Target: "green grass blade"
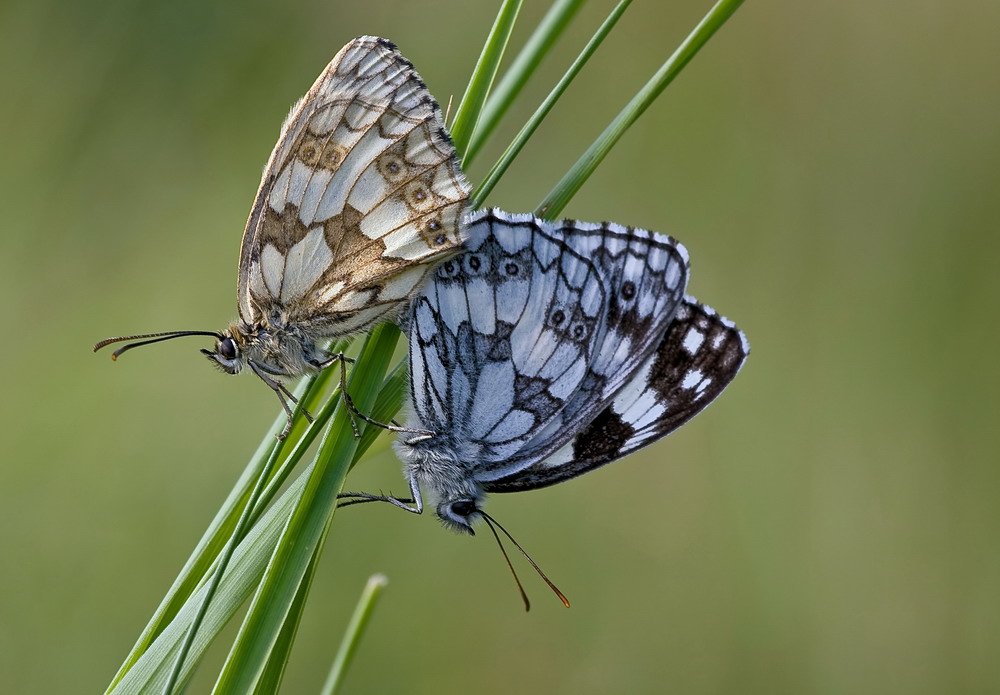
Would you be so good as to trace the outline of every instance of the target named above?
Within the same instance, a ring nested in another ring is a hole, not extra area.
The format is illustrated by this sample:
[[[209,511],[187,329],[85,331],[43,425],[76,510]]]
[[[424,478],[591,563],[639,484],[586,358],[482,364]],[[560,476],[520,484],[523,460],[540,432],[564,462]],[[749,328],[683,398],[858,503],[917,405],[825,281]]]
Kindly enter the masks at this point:
[[[327,536],[325,534],[313,557],[304,579],[297,590],[296,595],[263,671],[255,692],[262,693],[277,693],[304,608],[317,563]],[[389,422],[400,409],[408,381],[405,362],[398,362],[385,379],[370,414],[378,422]],[[371,446],[386,430],[366,423],[350,468],[356,465]],[[282,483],[276,475],[270,484],[280,488]],[[339,398],[339,394],[333,394],[329,403],[335,403]]]
[[[288,615],[309,564],[325,533],[336,509],[336,496],[340,491],[358,445],[351,428],[347,411],[341,404],[337,407],[316,458],[316,464],[282,535],[216,684],[215,693],[251,692],[255,689]],[[358,362],[365,367],[352,370],[349,385],[355,404],[363,413],[371,410],[389,365],[400,332],[393,325],[382,325],[373,330],[366,342]]]
[[[502,4],[454,117],[451,129],[451,137],[461,160],[464,155],[479,120],[482,109],[494,80],[521,5],[521,0],[505,0]]]
[[[175,617],[195,590],[232,533],[237,517],[233,512],[244,507],[262,463],[258,452],[244,471],[228,497],[211,523],[141,634],[130,652],[107,688],[106,693],[111,693]],[[264,456],[269,456],[276,442],[272,437],[270,448],[263,451]]]
[[[210,578],[201,604],[196,612],[189,630],[182,643],[174,666],[164,688],[165,695],[171,695],[179,678],[195,637],[238,543],[245,535],[251,523],[262,496],[289,439],[285,438],[276,442],[267,461],[261,469],[251,493],[232,531],[231,536],[220,555]],[[301,414],[306,398],[301,398],[294,411],[295,424],[303,426]],[[326,369],[322,375],[315,378],[309,388],[323,383],[329,379],[332,372]],[[306,432],[312,429],[307,427]]]
[[[294,448],[271,479],[256,508],[251,521],[255,521],[280,490],[294,468],[322,430],[324,424],[330,420],[339,401],[339,389],[333,393],[319,410],[314,410],[314,426],[305,432]],[[408,382],[407,370],[404,362],[399,362],[392,370],[383,383],[369,416],[379,422],[388,423],[393,419],[401,408]],[[352,469],[380,436],[386,431],[382,428],[362,423],[364,427],[351,465]]]
[[[240,542],[224,575],[191,649],[192,658],[186,659],[179,682],[184,683],[190,676],[198,662],[198,658],[218,633],[247,600],[259,584],[264,571],[291,513],[304,489],[311,469],[307,470],[289,486]],[[203,583],[128,670],[111,691],[115,695],[136,695],[163,691],[182,642],[205,595],[208,587]]]
[[[213,627],[200,630],[191,653],[195,656],[184,668],[185,679],[211,638],[201,639],[204,634],[214,635],[247,598],[262,574],[274,548],[274,543],[288,518],[289,510],[276,520],[273,509],[264,510],[330,417],[339,401],[339,389],[333,392],[321,408],[316,407],[331,379],[340,376],[335,367],[321,373],[316,379],[305,380],[295,391],[316,418],[314,424],[303,431],[297,424],[286,441],[300,437],[290,452],[285,454],[281,470],[272,477],[251,518],[257,538],[263,533],[272,539],[264,552],[257,543],[249,552],[239,545],[235,556],[251,552],[257,563],[248,567],[246,559],[240,556],[241,567],[240,576],[234,579],[231,572],[226,572],[220,590],[224,595],[214,600],[205,618]],[[127,662],[107,691],[115,693],[161,691],[167,679],[167,667],[159,660],[168,659],[173,663],[184,633],[204,595],[204,579],[213,568],[218,554],[232,534],[232,525],[221,524],[219,532],[211,536],[221,540],[208,546],[211,551],[202,553],[205,567],[185,578],[192,587],[187,591],[170,593],[154,616]],[[382,421],[391,420],[400,406],[405,385],[405,370],[396,369],[385,381],[372,414]],[[382,430],[374,427],[363,430],[353,466]],[[276,441],[273,436],[286,422],[282,411],[260,449],[269,454]],[[250,487],[237,485],[230,497],[239,497],[237,511],[245,506]],[[261,463],[255,456],[242,477],[254,482]],[[241,580],[248,571],[255,578],[249,585]],[[278,504],[290,505],[286,494]],[[260,524],[274,526],[261,532]],[[126,677],[138,663],[139,671]],[[296,481],[291,484],[301,490],[302,482]],[[172,609],[167,613],[163,607],[169,603]]]
[[[469,166],[541,62],[583,5],[586,0],[555,0],[544,17],[490,94],[482,111],[478,126],[475,130],[465,153],[464,164]]]
[[[616,117],[539,205],[535,213],[548,219],[555,218],[589,177],[619,139],[704,45],[741,5],[744,0],[719,0],[670,58],[661,67]]]
[[[297,590],[287,616],[282,626],[254,692],[260,695],[267,695],[279,692],[280,684],[290,656],[291,650],[303,612],[322,549],[322,542],[310,561],[305,575]]]
[[[473,208],[478,208],[502,177],[552,108],[596,50],[630,4],[632,0],[621,0],[606,19],[547,97],[531,117],[473,193],[471,199]]]
[[[285,426],[286,416],[282,410],[278,415],[218,512],[198,543],[108,687],[107,692],[112,690],[171,621],[199,585],[232,535],[241,511],[245,506],[261,468],[277,442],[275,436]],[[310,407],[321,394],[326,380],[322,375],[301,380],[293,393]],[[289,439],[295,438],[297,430],[301,430],[301,422],[293,430]]]
[[[254,515],[253,528],[239,545],[205,616],[203,626],[198,632],[179,682],[184,682],[191,674],[203,652],[222,628],[241,607],[254,590],[273,554],[276,543],[313,468],[312,463],[281,492],[274,504],[264,510],[265,502],[263,496]],[[131,666],[115,683],[109,691],[117,695],[137,693],[162,692],[171,666],[176,660],[179,647],[204,596],[205,588],[203,580],[198,590],[181,603],[172,620],[165,621],[155,638],[139,653]],[[371,413],[374,418],[384,422],[390,420],[399,408],[407,384],[404,364],[398,364],[385,380]],[[316,432],[321,431],[339,400],[339,392],[335,391],[321,409],[311,408],[316,418],[313,426],[297,444],[286,460],[294,464],[304,453]],[[370,425],[363,431],[352,466],[383,430]],[[276,474],[267,487],[276,491],[284,484]],[[286,620],[276,643],[279,647],[283,635],[287,635],[290,627]],[[267,673],[274,671],[276,658],[268,659]]]
[[[313,409],[314,422],[312,426],[306,430],[295,444],[292,450],[274,473],[256,505],[251,517],[253,523],[264,511],[281,488],[301,459],[310,448],[315,440],[324,430],[325,425],[331,420],[340,402],[340,389],[338,388],[330,395],[319,409]],[[330,379],[335,371],[339,371],[339,367],[333,367],[328,370]]]
[[[321,691],[321,695],[335,695],[339,690],[346,672],[350,665],[364,631],[371,617],[378,599],[388,582],[384,575],[377,574],[370,577],[355,608],[341,643],[327,679]]]
[[[231,539],[226,545],[206,586],[206,590],[186,635],[179,649],[178,654],[163,691],[165,695],[169,695],[173,693],[192,645],[206,613],[238,544],[249,527],[253,510],[282,452],[285,442],[283,439],[277,442],[258,476],[257,481],[231,535]]]
[[[268,660],[255,691],[260,694],[277,692],[288,660],[318,561],[327,536],[324,532],[321,543],[315,552],[304,579],[298,588],[294,600],[273,648],[268,656]],[[376,421],[389,422],[400,409],[407,384],[407,370],[404,362],[399,362],[384,381],[370,415]],[[366,423],[351,465],[352,470],[370,447],[386,430]],[[281,486],[276,475],[271,485]],[[339,396],[335,393],[330,402],[335,402]]]
[[[286,416],[280,409],[278,414],[220,509],[185,564],[109,686],[107,692],[111,691],[177,613],[201,583],[230,538],[255,483],[258,473],[277,441],[275,436],[285,427]],[[328,372],[301,380],[293,392],[312,412],[322,396],[330,377]],[[306,423],[299,417],[287,441],[293,441],[301,435]],[[334,351],[347,349],[350,341],[343,341],[330,348]]]

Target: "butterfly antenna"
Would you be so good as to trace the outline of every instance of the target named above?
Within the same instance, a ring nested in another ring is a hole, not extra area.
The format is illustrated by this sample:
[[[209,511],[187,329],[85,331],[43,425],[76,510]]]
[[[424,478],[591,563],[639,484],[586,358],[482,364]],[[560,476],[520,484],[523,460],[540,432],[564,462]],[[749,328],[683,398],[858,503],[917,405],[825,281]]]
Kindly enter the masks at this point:
[[[530,611],[530,602],[521,582],[518,577],[507,552],[502,543],[500,538],[495,529],[491,518],[483,514],[485,520],[496,540],[506,562],[511,572],[524,603],[526,612]]]
[[[499,537],[494,529],[494,524],[502,532],[527,560],[538,574],[545,582],[561,601],[565,607],[570,608],[570,603],[567,598],[546,575],[528,554],[503,526],[492,517],[482,510],[478,510],[482,515],[486,521],[490,529],[497,538],[498,543],[513,574],[514,571],[508,556],[504,549]],[[515,572],[514,576],[520,590],[526,606],[526,611],[530,608],[527,597]]]
[[[130,349],[179,337],[188,336],[211,336],[221,340],[223,336],[219,333],[210,331],[172,331],[160,333],[145,334],[111,338],[103,340],[94,345],[93,351],[97,351],[106,346],[114,343],[137,340],[142,342],[131,343],[120,348],[112,353],[112,359],[116,360],[122,354]]]

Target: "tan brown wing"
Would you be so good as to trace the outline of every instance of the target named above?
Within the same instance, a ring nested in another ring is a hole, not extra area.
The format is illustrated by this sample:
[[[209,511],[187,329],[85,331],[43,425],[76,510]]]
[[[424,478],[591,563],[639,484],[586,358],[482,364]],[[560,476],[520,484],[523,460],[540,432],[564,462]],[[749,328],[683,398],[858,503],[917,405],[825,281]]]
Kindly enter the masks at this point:
[[[341,49],[289,116],[265,170],[243,239],[238,284],[240,318],[254,325],[280,313],[284,320],[318,336],[332,337],[361,331],[401,306],[413,294],[432,263],[457,249],[463,241],[462,219],[470,189],[462,173],[439,110],[411,63],[388,40],[362,36]]]

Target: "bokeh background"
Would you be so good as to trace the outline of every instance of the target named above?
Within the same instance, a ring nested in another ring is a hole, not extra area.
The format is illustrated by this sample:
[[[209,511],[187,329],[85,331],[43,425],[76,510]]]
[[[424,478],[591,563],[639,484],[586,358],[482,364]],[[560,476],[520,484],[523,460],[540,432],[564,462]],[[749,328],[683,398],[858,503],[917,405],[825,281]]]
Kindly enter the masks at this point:
[[[534,609],[526,616],[491,538],[450,535],[430,517],[415,518],[386,507],[352,509],[337,518],[286,678],[286,692],[317,692],[365,577],[384,571],[390,582],[346,685],[353,693],[987,693],[1000,691],[1000,471],[997,466],[998,370],[996,366],[1000,197],[1000,4],[988,2],[842,0],[836,3],[748,2],[636,125],[564,213],[645,226],[680,237],[693,255],[692,293],[739,322],[754,346],[748,365],[720,401],[676,435],[623,462],[553,489],[492,499],[490,506],[575,603],[566,611],[522,563]],[[450,0],[89,2],[15,0],[0,7],[0,206],[0,296],[4,297],[0,567],[0,678],[7,693],[98,692],[107,684],[276,413],[273,396],[252,378],[226,379],[204,364],[196,338],[146,349],[115,364],[89,346],[106,335],[180,328],[219,328],[234,315],[237,248],[259,175],[287,110],[341,45],[359,33],[384,35],[399,44],[443,103],[462,92],[498,3]],[[636,2],[488,202],[514,210],[530,210],[710,7],[704,0]],[[608,12],[611,2],[593,0],[582,11],[470,173],[475,182]],[[350,488],[402,490],[398,462],[386,451],[355,472]],[[527,0],[512,46],[521,44],[548,4]],[[211,652],[190,691],[206,692],[226,649]]]

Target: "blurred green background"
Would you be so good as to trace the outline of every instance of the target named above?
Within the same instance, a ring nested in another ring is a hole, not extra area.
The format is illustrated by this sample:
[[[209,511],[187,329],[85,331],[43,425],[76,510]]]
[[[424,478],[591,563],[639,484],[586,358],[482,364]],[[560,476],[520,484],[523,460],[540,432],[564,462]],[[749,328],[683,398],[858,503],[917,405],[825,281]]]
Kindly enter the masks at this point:
[[[354,693],[984,693],[1000,691],[1000,475],[997,463],[998,368],[982,351],[997,343],[1000,157],[1000,4],[989,2],[748,2],[629,133],[564,213],[645,226],[680,237],[693,255],[692,293],[739,322],[754,346],[747,366],[721,400],[679,433],[623,462],[553,489],[492,498],[490,507],[575,603],[566,611],[522,562],[518,565],[536,606],[526,616],[491,538],[450,535],[434,521],[372,506],[338,515],[287,673],[286,692],[317,692],[364,579],[379,570],[391,580],[346,685]],[[96,339],[127,332],[220,328],[234,316],[238,243],[260,173],[286,111],[345,41],[364,33],[392,38],[415,64],[441,102],[460,96],[496,8],[496,2],[423,1],[20,2],[0,6],[0,201],[6,217],[0,237],[0,285],[6,304],[0,481],[0,678],[6,692],[98,692],[107,684],[276,413],[274,398],[256,379],[221,377],[197,353],[197,338],[146,349],[116,363],[89,351]],[[708,1],[636,2],[488,202],[514,210],[530,210],[709,8]],[[471,172],[476,182],[612,6],[595,0],[586,6]],[[397,461],[385,450],[352,476],[350,488],[403,490]],[[527,1],[512,44],[518,48],[548,3]],[[190,691],[207,691],[226,649],[211,652]]]

